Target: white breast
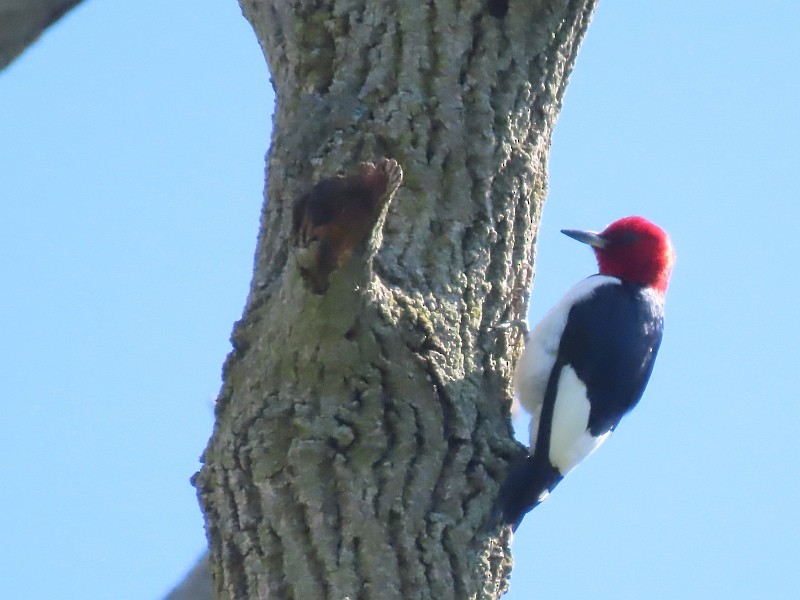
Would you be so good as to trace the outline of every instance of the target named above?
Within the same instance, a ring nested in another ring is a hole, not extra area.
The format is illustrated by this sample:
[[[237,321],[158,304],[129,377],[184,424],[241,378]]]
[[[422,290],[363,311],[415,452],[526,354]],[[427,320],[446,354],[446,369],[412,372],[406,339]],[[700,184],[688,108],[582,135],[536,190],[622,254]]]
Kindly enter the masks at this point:
[[[543,400],[548,380],[556,358],[561,338],[570,310],[575,303],[592,294],[597,287],[608,284],[621,284],[618,278],[602,275],[595,275],[580,282],[570,289],[566,294],[543,318],[529,334],[524,351],[517,364],[514,379],[514,385],[520,404],[532,416],[530,426],[530,447],[535,448]]]

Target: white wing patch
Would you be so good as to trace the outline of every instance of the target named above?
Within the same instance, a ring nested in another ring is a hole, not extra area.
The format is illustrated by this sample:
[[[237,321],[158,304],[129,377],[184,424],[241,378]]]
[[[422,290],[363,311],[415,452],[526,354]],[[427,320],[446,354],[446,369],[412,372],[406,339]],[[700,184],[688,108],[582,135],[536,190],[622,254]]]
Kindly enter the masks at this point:
[[[621,284],[620,279],[611,276],[597,275],[583,280],[571,288],[565,295],[542,319],[529,334],[524,351],[517,363],[514,379],[514,386],[521,406],[531,415],[529,444],[531,449],[535,447],[544,397],[548,380],[556,358],[561,338],[570,310],[575,303],[592,294],[597,287],[607,284]]]
[[[550,463],[558,469],[561,474],[565,475],[599,447],[610,436],[611,430],[598,437],[592,436],[588,428],[591,405],[587,397],[586,387],[578,377],[573,368],[567,365],[563,367],[558,384],[552,424],[549,454]]]

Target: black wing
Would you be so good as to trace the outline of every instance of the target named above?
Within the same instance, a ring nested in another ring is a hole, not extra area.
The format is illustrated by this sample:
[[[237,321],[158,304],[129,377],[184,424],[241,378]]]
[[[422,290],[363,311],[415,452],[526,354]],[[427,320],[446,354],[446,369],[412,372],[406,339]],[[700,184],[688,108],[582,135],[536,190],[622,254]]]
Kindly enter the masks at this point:
[[[591,405],[589,424],[591,434],[597,436],[614,429],[622,417],[635,406],[641,397],[648,382],[661,341],[663,328],[663,306],[652,291],[635,284],[624,283],[600,286],[584,301],[577,304],[572,308],[561,340],[557,362],[571,366],[586,387]]]
[[[549,463],[548,452],[555,399],[562,368],[570,365],[586,386],[590,403],[589,428],[592,435],[599,436],[615,428],[621,419],[640,399],[648,382],[662,337],[663,325],[663,306],[654,293],[641,286],[624,282],[598,286],[585,300],[577,303],[570,311],[544,397],[536,446],[532,454],[515,461],[499,493],[492,511],[490,526],[511,524],[515,531],[525,514],[538,504],[543,492],[550,491],[560,482],[562,474]]]

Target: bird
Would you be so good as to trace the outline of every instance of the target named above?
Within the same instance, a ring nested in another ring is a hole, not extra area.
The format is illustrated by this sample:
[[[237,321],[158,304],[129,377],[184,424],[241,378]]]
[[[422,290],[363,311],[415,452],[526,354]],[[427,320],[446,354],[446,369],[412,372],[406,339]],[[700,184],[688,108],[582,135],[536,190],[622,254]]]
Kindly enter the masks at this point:
[[[607,440],[623,418],[640,400],[650,377],[662,339],[665,296],[675,258],[674,249],[667,232],[639,215],[616,220],[601,231],[561,230],[564,235],[591,246],[596,256],[599,272],[575,284],[529,333],[514,373],[514,388],[520,404],[531,416],[529,450],[513,462],[496,498],[491,514],[491,523],[496,526],[511,526],[515,532],[527,513],[543,501],[569,472]]]

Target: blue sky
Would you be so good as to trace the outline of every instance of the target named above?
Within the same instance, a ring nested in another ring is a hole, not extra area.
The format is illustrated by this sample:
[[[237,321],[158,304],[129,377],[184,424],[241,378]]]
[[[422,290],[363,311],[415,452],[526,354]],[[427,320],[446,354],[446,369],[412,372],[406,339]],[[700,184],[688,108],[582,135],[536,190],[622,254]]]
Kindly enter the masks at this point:
[[[235,0],[216,0],[199,8],[194,2],[89,2],[72,13],[0,77],[0,150],[4,201],[0,205],[0,329],[6,342],[1,368],[5,422],[0,510],[6,517],[0,563],[4,594],[22,600],[46,598],[131,599],[160,598],[205,546],[201,518],[189,480],[212,427],[212,406],[232,324],[241,314],[250,276],[273,101],[262,54]],[[514,542],[517,565],[509,598],[794,598],[799,527],[800,490],[794,472],[800,462],[797,345],[798,162],[800,71],[799,4],[793,1],[706,3],[601,2],[572,77],[552,149],[550,190],[540,237],[531,319],[535,321],[571,284],[595,270],[590,251],[558,233],[561,228],[600,228],[620,216],[641,213],[670,231],[679,257],[668,294],[665,342],[646,396],[613,437],[526,519]]]

